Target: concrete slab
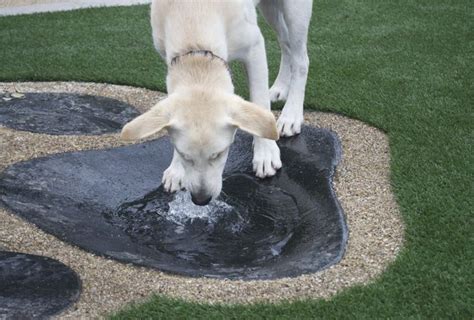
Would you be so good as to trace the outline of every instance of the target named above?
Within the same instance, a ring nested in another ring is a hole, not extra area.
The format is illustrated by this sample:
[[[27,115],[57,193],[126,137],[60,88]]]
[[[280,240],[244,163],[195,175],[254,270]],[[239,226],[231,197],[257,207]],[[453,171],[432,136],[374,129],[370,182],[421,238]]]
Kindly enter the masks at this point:
[[[6,16],[49,12],[66,11],[94,7],[128,6],[133,5],[147,4],[151,3],[151,0],[0,0],[0,16]]]

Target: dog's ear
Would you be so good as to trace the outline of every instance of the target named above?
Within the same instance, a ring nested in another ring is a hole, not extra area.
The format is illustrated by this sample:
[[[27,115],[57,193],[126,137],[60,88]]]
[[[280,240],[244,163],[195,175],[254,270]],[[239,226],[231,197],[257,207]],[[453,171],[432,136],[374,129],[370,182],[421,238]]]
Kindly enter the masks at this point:
[[[249,133],[255,136],[273,140],[278,140],[279,136],[274,115],[268,110],[253,103],[247,101],[237,96],[235,96],[231,105],[231,124],[236,126],[240,129]]]
[[[130,140],[132,141],[148,137],[162,130],[170,125],[171,112],[172,108],[171,106],[173,99],[172,97],[167,97],[159,102],[148,111],[129,122],[122,128],[121,135],[121,140]]]

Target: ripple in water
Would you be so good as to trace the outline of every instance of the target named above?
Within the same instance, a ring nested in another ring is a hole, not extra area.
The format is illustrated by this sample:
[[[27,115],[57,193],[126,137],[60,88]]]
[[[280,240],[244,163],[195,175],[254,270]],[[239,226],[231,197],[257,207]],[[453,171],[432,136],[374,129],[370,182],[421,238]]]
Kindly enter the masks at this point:
[[[145,244],[148,248],[172,255],[189,263],[208,268],[244,268],[259,266],[284,254],[287,247],[300,224],[301,217],[293,197],[276,187],[260,184],[252,177],[239,174],[226,179],[221,196],[206,206],[197,206],[192,203],[189,193],[184,191],[173,195],[168,194],[161,188],[136,201],[123,204],[111,217],[114,224],[119,224],[135,242]]]

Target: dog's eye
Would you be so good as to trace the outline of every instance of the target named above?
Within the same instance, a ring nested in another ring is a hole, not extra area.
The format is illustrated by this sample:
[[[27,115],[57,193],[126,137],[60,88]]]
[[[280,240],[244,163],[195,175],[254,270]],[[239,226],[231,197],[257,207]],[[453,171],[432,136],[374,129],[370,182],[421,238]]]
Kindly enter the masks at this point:
[[[194,162],[191,158],[187,157],[183,157],[183,159],[187,162],[192,165],[194,165]]]
[[[224,151],[214,153],[210,156],[210,160],[216,160],[218,159],[224,154],[225,150],[222,150]]]
[[[193,163],[194,165],[194,160],[193,162],[192,158],[185,154],[181,152],[176,148],[175,148],[178,153],[181,157],[181,158],[192,165]]]

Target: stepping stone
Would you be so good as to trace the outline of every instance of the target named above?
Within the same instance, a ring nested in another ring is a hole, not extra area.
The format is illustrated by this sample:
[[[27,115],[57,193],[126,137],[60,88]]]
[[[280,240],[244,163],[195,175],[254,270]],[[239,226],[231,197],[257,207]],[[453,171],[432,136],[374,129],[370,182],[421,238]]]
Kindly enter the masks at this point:
[[[81,289],[81,283],[76,273],[66,266],[58,261],[46,257],[12,252],[0,251],[0,319],[43,319],[58,313],[66,308],[76,301],[79,297]]]
[[[0,125],[14,129],[38,133],[42,133],[54,135],[94,135],[120,132],[123,125],[140,114],[133,106],[114,99],[104,97],[66,93],[32,93],[14,94],[0,94]]]
[[[160,185],[163,172],[170,164],[173,148],[167,136],[141,144],[112,149],[67,153],[35,159],[10,166],[0,175],[0,202],[16,214],[63,240],[95,253],[123,261],[184,275],[237,279],[272,279],[316,272],[340,261],[344,252],[348,233],[343,213],[332,186],[332,178],[341,154],[340,143],[336,135],[328,130],[304,127],[300,136],[279,141],[283,167],[272,179],[257,179],[252,171],[252,136],[239,132],[231,149],[224,173],[223,192],[218,200],[206,207],[192,207],[188,193],[171,194],[164,192]]]

